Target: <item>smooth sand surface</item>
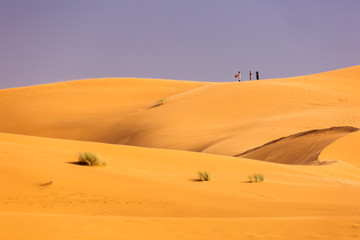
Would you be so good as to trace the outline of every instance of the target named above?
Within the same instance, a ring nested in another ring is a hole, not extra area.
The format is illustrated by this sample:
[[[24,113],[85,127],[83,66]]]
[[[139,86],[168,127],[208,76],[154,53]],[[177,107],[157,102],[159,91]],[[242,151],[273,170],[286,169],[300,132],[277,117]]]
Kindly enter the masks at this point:
[[[234,83],[206,83],[153,79],[95,79],[0,90],[0,239],[6,239],[275,239],[360,239],[360,229],[360,143],[360,107],[360,66],[301,77]],[[76,164],[79,152],[94,152],[108,164],[104,167],[89,167]],[[197,171],[209,171],[213,177],[209,182],[199,182]],[[266,178],[263,183],[250,183],[248,175],[261,174]]]

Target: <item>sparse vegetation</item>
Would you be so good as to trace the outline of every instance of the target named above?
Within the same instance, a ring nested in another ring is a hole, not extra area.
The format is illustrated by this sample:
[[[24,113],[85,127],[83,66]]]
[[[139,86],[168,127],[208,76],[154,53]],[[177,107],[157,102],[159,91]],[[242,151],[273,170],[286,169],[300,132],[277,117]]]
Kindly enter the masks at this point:
[[[161,99],[159,100],[155,103],[155,104],[150,107],[152,108],[157,107],[163,105],[165,103],[165,99]]]
[[[249,181],[250,183],[259,182],[264,182],[265,179],[263,175],[261,174],[255,174],[250,176],[249,177]]]
[[[200,172],[199,170],[198,174],[199,176],[199,180],[202,181],[210,181],[211,177],[209,173],[205,171],[206,172]]]
[[[105,166],[106,164],[105,162],[101,161],[99,157],[95,154],[87,152],[83,152],[85,153],[79,153],[78,159],[78,163],[82,165],[91,166]]]

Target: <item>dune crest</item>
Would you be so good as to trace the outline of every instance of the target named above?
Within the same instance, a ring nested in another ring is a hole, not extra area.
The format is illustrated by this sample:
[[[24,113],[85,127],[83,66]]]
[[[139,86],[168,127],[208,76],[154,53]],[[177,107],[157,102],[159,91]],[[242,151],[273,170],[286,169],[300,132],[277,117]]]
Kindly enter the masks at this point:
[[[318,157],[322,151],[329,145],[338,139],[350,133],[358,131],[360,129],[352,127],[345,126],[343,127],[334,127],[325,129],[311,130],[295,134],[272,141],[261,146],[236,155],[234,157],[241,157],[265,161],[270,162],[287,164],[306,165],[323,164],[326,162],[320,162]]]

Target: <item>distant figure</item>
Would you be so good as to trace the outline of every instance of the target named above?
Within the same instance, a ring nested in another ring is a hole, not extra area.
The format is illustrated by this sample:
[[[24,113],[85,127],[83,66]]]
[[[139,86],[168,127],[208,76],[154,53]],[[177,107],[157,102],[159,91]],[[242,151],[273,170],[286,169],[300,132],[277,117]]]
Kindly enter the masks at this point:
[[[256,74],[256,79],[259,80],[259,71],[257,69]]]
[[[252,80],[252,73],[253,72],[249,71],[249,80]]]
[[[239,71],[237,75],[234,77],[238,77],[237,78],[240,83],[241,79],[241,72]]]

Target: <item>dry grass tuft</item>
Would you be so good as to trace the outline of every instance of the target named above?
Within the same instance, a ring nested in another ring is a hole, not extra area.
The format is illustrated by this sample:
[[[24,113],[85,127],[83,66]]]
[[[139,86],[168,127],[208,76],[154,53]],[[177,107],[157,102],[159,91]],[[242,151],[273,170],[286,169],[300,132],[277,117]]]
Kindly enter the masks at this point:
[[[79,153],[78,159],[78,163],[82,165],[91,166],[105,166],[106,164],[105,162],[101,161],[99,157],[95,154],[87,152],[83,152],[85,153]]]
[[[259,182],[264,182],[265,179],[263,175],[261,174],[255,174],[251,176],[249,176],[249,181],[250,183]]]
[[[199,176],[199,180],[202,181],[210,181],[211,177],[209,173],[205,171],[206,172],[200,172],[199,170],[198,174]]]

